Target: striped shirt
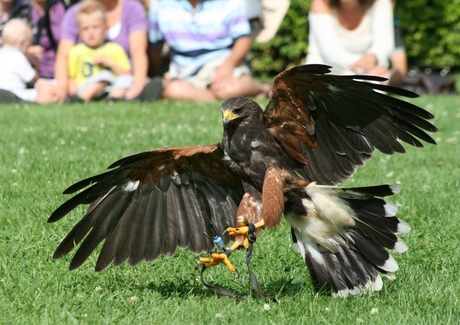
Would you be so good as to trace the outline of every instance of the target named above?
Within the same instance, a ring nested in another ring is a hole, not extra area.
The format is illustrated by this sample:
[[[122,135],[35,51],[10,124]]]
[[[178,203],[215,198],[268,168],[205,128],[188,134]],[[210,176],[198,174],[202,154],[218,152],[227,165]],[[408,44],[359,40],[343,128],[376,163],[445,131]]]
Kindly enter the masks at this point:
[[[152,0],[149,7],[149,42],[154,45],[164,41],[169,45],[171,58],[170,75],[174,78],[185,78],[193,75],[206,63],[221,57],[230,55],[233,45],[238,38],[250,36],[250,28],[246,15],[244,3],[240,0],[204,0],[194,9],[188,0]]]

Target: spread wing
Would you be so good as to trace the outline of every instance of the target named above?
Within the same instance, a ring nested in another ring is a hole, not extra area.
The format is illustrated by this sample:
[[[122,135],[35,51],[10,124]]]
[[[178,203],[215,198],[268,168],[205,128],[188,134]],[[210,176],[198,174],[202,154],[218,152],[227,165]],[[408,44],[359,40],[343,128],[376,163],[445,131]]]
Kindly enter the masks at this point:
[[[55,222],[63,217],[80,204],[91,204],[82,220],[73,228],[56,250],[53,257],[56,259],[66,255],[77,245],[82,242],[70,265],[71,270],[79,267],[95,249],[101,241],[105,240],[96,265],[96,271],[102,270],[112,262],[118,266],[128,259],[130,265],[135,265],[144,260],[153,261],[161,254],[168,256],[173,254],[177,247],[187,248],[196,253],[213,250],[213,236],[217,234],[221,236],[224,228],[235,225],[236,211],[244,193],[240,180],[224,168],[222,161],[223,153],[217,145],[190,147],[171,147],[139,153],[119,160],[109,167],[113,169],[105,173],[85,179],[69,187],[63,194],[70,194],[85,189],[54,210],[47,222]],[[227,244],[230,238],[224,236],[224,240]]]
[[[397,139],[417,147],[423,147],[421,140],[434,144],[436,143],[425,131],[436,132],[437,128],[426,120],[434,117],[430,113],[417,106],[386,94],[390,93],[407,97],[418,97],[414,93],[401,89],[383,85],[377,82],[387,80],[380,77],[361,75],[347,76],[325,75],[330,71],[328,66],[318,65],[306,65],[284,71],[275,77],[271,99],[264,112],[266,127],[296,164],[296,170],[309,180],[326,185],[338,184],[350,178],[358,166],[364,165],[366,159],[370,158],[375,148],[386,154],[397,152],[404,153],[405,149]]]

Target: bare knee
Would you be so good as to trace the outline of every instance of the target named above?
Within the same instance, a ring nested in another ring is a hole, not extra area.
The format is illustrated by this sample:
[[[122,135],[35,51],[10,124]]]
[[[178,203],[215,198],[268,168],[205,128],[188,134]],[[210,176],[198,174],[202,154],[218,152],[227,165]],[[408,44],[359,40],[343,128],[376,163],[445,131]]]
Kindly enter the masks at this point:
[[[88,85],[81,93],[79,97],[85,101],[88,102],[92,99],[98,96],[103,92],[105,88],[109,83],[105,81],[100,81],[102,82],[97,82],[93,84]]]
[[[46,104],[55,103],[59,100],[58,90],[56,86],[54,84],[46,82],[41,82],[43,83],[38,84],[36,88],[37,92],[37,95],[35,99],[35,102],[42,104]]]
[[[190,84],[183,81],[178,80],[174,80],[172,81],[166,85],[163,91],[163,96],[164,98],[175,99],[181,99],[181,98],[184,94],[184,92],[188,92],[191,85]]]
[[[183,80],[174,80],[165,86],[163,93],[163,97],[166,98],[178,100],[208,101],[214,101],[217,99],[213,93],[213,92],[206,88],[202,89],[194,87],[191,83]]]
[[[260,86],[253,80],[251,76],[247,75],[244,75],[237,79],[233,79],[226,87],[217,89],[213,89],[216,96],[220,99],[227,99],[232,97],[243,96],[251,96],[249,97],[255,96],[261,91]]]

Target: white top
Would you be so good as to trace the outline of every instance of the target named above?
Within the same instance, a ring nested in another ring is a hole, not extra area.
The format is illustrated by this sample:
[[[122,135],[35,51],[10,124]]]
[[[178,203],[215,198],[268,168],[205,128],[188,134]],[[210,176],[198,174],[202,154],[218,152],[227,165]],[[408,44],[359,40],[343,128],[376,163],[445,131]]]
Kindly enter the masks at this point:
[[[24,54],[20,51],[16,49],[7,47],[7,48],[0,48],[0,89],[8,90],[12,92],[22,99],[28,101],[35,101],[37,94],[37,89],[26,89],[26,84],[32,80],[35,76],[36,72],[33,68]]]
[[[372,6],[367,10],[366,14],[359,26],[353,30],[348,30],[341,25],[335,15],[309,12],[309,33],[308,54],[306,60],[306,64],[315,63],[319,63],[333,66],[332,72],[340,74],[347,73],[352,73],[348,67],[352,63],[360,59],[364,54],[371,53],[377,57],[379,66],[388,68],[390,56],[394,47],[394,36],[393,13],[390,0],[376,0]]]
[[[12,91],[26,89],[26,84],[32,80],[35,76],[35,71],[23,53],[17,49],[4,47],[0,49],[0,88]]]

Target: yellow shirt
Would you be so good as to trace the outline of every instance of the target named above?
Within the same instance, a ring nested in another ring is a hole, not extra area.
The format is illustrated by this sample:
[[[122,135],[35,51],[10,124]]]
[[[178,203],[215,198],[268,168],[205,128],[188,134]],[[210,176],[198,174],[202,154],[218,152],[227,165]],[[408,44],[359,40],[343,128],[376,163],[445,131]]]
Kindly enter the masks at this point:
[[[97,48],[91,48],[83,43],[75,44],[70,50],[68,60],[69,67],[68,72],[70,78],[74,79],[78,86],[90,77],[98,74],[101,70],[108,69],[102,66],[94,64],[93,56],[97,55],[106,57],[112,60],[116,65],[125,70],[131,70],[131,65],[126,53],[120,45],[112,42],[108,42]]]

